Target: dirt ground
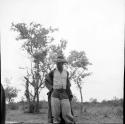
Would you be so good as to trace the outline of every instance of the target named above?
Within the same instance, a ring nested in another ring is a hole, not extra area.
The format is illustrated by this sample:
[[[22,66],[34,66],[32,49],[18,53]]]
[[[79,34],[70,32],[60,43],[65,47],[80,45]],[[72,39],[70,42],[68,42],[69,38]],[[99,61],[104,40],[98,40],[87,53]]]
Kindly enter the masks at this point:
[[[101,107],[97,106],[99,107],[93,106],[95,107],[88,107],[84,113],[83,111],[82,115],[79,110],[75,109],[73,109],[74,113],[74,117],[77,124],[123,124],[123,115],[121,111],[123,109],[118,107],[117,108],[115,107],[116,108],[109,107],[105,106],[107,107]],[[29,123],[36,124],[47,124],[47,108],[43,109],[41,109],[40,114],[33,114],[25,113],[21,110],[20,109],[18,110],[7,110],[6,117],[6,121],[11,121],[24,122],[26,124],[31,124]]]

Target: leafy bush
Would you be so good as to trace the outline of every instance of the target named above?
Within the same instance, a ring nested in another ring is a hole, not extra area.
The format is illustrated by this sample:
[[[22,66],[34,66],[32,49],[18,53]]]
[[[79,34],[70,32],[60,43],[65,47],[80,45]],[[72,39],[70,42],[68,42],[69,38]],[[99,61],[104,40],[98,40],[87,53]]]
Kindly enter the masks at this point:
[[[14,103],[10,103],[9,105],[8,103],[8,109],[13,110],[18,110],[19,107],[18,104]]]

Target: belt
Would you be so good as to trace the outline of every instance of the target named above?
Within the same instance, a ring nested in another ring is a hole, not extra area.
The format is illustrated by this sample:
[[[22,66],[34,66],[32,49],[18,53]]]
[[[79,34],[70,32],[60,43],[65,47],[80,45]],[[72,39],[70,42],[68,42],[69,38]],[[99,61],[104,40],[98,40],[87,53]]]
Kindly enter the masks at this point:
[[[54,89],[52,95],[52,97],[57,98],[61,99],[60,100],[64,99],[68,99],[68,96],[66,92],[66,89]]]
[[[67,90],[65,89],[61,89],[63,88],[59,89],[54,89],[54,91],[61,92],[65,92]]]

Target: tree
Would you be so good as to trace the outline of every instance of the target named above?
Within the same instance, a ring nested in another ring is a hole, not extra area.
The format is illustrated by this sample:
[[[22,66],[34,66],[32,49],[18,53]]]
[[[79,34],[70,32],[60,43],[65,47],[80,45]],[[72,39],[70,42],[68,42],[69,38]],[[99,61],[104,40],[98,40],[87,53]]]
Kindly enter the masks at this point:
[[[6,100],[8,103],[12,103],[14,100],[14,98],[16,98],[18,94],[18,90],[16,88],[9,86],[8,85],[5,89]]]
[[[48,71],[50,71],[54,68],[54,64],[56,63],[52,62],[55,60],[58,55],[63,55],[64,57],[64,50],[65,50],[67,45],[67,41],[62,39],[61,41],[60,39],[60,41],[57,45],[53,44],[49,46],[48,56],[47,56],[46,60]]]
[[[71,51],[69,56],[68,57],[69,69],[70,75],[70,79],[74,81],[76,84],[79,90],[81,98],[81,113],[83,109],[83,101],[82,88],[82,84],[84,83],[83,79],[87,76],[88,76],[92,73],[88,72],[85,72],[88,70],[87,66],[92,64],[89,62],[87,57],[86,56],[85,52],[83,51],[77,52],[79,51],[73,50],[75,51]]]
[[[18,32],[19,34],[16,39],[17,40],[23,40],[24,42],[22,46],[23,50],[24,50],[27,52],[31,59],[31,66],[32,64],[30,71],[27,71],[27,74],[24,78],[26,82],[26,91],[25,93],[28,103],[33,103],[31,104],[35,107],[34,108],[33,112],[39,112],[39,95],[42,88],[44,88],[44,84],[43,80],[47,70],[47,64],[45,60],[46,60],[47,53],[49,49],[48,44],[52,42],[54,39],[48,34],[55,32],[53,31],[57,31],[57,29],[52,29],[51,27],[47,28],[44,27],[40,24],[36,24],[32,22],[28,25],[24,23],[20,23],[16,24],[12,23],[11,28],[14,31]],[[34,94],[30,93],[29,89],[29,85],[33,87]]]
[[[5,90],[4,88],[5,92],[6,100],[9,104],[10,103],[14,102],[14,98],[16,98],[18,94],[18,91],[20,91],[16,88],[12,86],[10,86],[11,84],[12,78],[5,78],[5,83],[4,81],[5,85]]]

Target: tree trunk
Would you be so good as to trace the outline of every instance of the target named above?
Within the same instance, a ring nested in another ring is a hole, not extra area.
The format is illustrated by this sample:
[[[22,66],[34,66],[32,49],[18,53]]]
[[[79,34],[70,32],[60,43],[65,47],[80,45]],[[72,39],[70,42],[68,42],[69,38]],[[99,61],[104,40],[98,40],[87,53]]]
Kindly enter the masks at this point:
[[[37,61],[36,66],[37,70],[36,75],[36,102],[35,109],[36,107],[35,112],[38,113],[39,113],[39,61]]]
[[[26,88],[25,92],[26,100],[27,98],[28,107],[28,111],[31,112],[31,105],[30,100],[29,87],[29,79],[27,77],[23,77],[26,79],[26,83],[25,88]]]
[[[83,111],[83,98],[82,91],[82,87],[79,87],[81,99],[81,114]]]
[[[36,104],[35,108],[36,108],[35,112],[38,113],[39,113],[39,96],[38,89],[37,87],[36,94]]]
[[[29,85],[27,81],[27,84],[26,91],[27,89],[26,93],[27,91],[27,96],[28,108],[30,109],[30,98],[29,89]],[[29,110],[29,111],[30,111],[31,110]]]

